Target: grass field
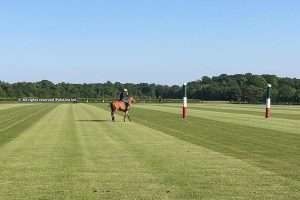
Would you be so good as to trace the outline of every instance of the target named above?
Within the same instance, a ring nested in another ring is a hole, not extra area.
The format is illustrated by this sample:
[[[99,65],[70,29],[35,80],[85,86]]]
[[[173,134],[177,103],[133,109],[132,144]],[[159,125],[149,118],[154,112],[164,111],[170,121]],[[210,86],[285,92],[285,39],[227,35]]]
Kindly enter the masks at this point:
[[[272,119],[264,120],[264,107],[251,105],[209,104],[190,104],[188,120],[180,119],[180,104],[136,104],[131,113],[133,122],[127,123],[121,122],[122,117],[118,116],[116,124],[110,121],[110,116],[107,104],[0,104],[0,200],[20,199],[25,200],[78,200],[111,199],[143,200],[152,199],[214,199],[218,200],[229,199],[300,199],[300,106],[274,106]]]

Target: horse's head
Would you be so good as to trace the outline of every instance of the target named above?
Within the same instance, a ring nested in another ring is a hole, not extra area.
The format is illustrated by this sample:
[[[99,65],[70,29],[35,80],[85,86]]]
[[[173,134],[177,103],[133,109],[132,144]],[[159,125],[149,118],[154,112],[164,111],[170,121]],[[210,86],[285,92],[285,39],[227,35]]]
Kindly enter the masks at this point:
[[[136,101],[133,97],[129,97],[129,100],[130,104],[136,103]]]

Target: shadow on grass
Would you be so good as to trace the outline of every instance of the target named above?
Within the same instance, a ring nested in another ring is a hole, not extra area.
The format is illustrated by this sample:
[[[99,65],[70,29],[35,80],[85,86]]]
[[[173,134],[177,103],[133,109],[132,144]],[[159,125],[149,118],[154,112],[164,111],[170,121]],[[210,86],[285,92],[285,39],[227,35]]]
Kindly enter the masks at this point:
[[[111,122],[111,120],[108,120],[104,119],[106,120],[100,119],[102,120],[75,120],[78,122],[92,122],[96,123],[99,122],[97,123],[104,122]]]

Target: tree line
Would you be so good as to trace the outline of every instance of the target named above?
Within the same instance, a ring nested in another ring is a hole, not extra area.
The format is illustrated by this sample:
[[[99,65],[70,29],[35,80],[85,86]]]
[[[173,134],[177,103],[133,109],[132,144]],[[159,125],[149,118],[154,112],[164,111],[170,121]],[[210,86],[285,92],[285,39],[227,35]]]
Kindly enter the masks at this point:
[[[218,76],[211,77],[204,76],[201,80],[190,82],[189,85],[190,94],[193,98],[207,100],[220,100],[237,102],[254,103],[264,102],[266,94],[267,84],[272,84],[272,101],[276,103],[300,103],[300,79],[294,78],[282,78],[275,75],[256,75],[249,73],[245,74],[241,74],[231,75],[222,74]]]
[[[205,76],[198,80],[194,81],[188,83],[188,97],[192,99],[222,101],[226,101],[250,103],[256,103],[263,102],[265,98],[266,88],[268,83],[272,84],[272,101],[279,103],[300,103],[300,79],[294,78],[284,78],[273,75],[256,75],[248,73],[244,74],[229,75],[223,74],[211,77]],[[84,84],[60,83],[56,84],[47,80],[43,80],[38,82],[24,82],[12,83],[0,82],[0,98],[19,98],[24,97],[47,98],[100,98],[117,98],[120,92],[123,88],[127,88],[132,96],[143,99],[179,99],[183,97],[182,85],[166,85],[143,83],[136,84],[130,83],[123,84],[119,82],[111,83],[113,82]]]

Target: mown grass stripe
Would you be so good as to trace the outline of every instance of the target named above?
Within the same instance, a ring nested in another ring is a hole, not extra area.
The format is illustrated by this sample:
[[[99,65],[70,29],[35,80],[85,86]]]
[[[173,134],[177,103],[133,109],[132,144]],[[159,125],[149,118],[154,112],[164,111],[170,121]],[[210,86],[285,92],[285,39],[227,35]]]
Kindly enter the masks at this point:
[[[11,127],[12,127],[23,121],[27,118],[29,118],[33,115],[35,115],[35,109],[37,107],[33,106],[28,107],[16,108],[8,110],[5,112],[0,112],[0,121],[1,119],[0,126],[0,132],[3,132]],[[33,110],[34,112],[32,112]]]
[[[10,103],[0,103],[0,111],[3,110],[9,109],[12,108],[21,107],[31,105],[33,104],[24,104]]]
[[[190,106],[189,109],[196,110],[202,110],[216,112],[223,113],[240,114],[254,115],[257,116],[264,117],[265,113],[264,114],[264,110],[259,111],[251,110],[244,110],[230,109],[214,108],[200,107],[196,107]],[[291,120],[300,120],[300,113],[298,114],[286,114],[274,112],[272,112],[272,118],[293,119]],[[174,106],[170,106],[168,107],[172,107]]]
[[[50,112],[24,131],[24,133],[17,138],[13,142],[6,145],[1,148],[0,156],[0,160],[5,161],[0,163],[0,174],[2,187],[0,187],[0,199],[62,199],[66,200],[83,199],[75,195],[81,193],[87,192],[79,190],[80,186],[85,183],[73,178],[80,170],[82,165],[82,155],[75,127],[75,123],[73,109],[72,105],[65,104],[52,107]],[[78,186],[75,191],[74,185]]]
[[[261,104],[257,105],[246,106],[242,104],[220,104],[216,105],[212,104],[202,104],[190,103],[189,106],[189,108],[193,107],[198,108],[211,108],[223,110],[230,110],[247,111],[251,111],[264,112],[265,108],[265,105]],[[300,114],[300,110],[295,106],[282,106],[272,105],[272,113],[281,114],[298,115]],[[167,103],[165,104],[154,104],[152,105],[160,106],[179,107],[183,106],[180,104],[171,104]]]
[[[141,115],[136,113],[136,107],[131,114],[135,123],[122,123],[112,124],[109,130],[119,126],[120,131],[113,132],[111,136],[122,140],[131,151],[135,153],[139,160],[152,169],[154,174],[161,176],[165,183],[177,185],[183,192],[176,198],[183,199],[199,199],[203,198],[220,199],[231,199],[235,198],[248,199],[265,199],[263,198],[279,199],[289,196],[290,199],[297,199],[300,195],[300,191],[297,190],[300,183],[296,180],[286,177],[280,180],[281,175],[254,164],[245,159],[237,158],[234,154],[210,148],[203,150],[203,146],[196,142],[191,142],[191,140],[196,141],[200,138],[182,138],[177,136],[177,134],[184,135],[183,129],[187,132],[192,130],[188,127],[177,121],[179,116],[176,116],[176,120],[168,115],[163,115],[163,113],[149,111],[144,109],[140,110],[143,114]],[[218,145],[216,141],[211,141],[210,145]],[[106,110],[108,117],[109,113],[105,106],[99,106]],[[177,124],[173,128],[169,124]],[[156,146],[152,138],[156,138]],[[141,124],[140,120],[146,122]],[[182,129],[177,128],[182,125]],[[130,126],[132,130],[128,132]],[[153,121],[152,117],[157,119]],[[136,122],[141,125],[135,125]],[[149,128],[142,128],[145,126]]]
[[[147,110],[140,108],[135,108],[132,112],[132,116],[135,121],[144,125],[171,135],[194,144],[200,145],[218,152],[244,160],[252,164],[274,172],[281,175],[295,180],[300,181],[300,135],[266,129],[250,127],[196,117],[189,117],[189,119],[185,121],[180,119],[178,115],[161,111]]]
[[[76,106],[76,112],[77,130],[78,128],[85,157],[84,162],[87,174],[85,181],[88,184],[85,186],[87,191],[95,190],[98,193],[86,193],[90,200],[96,197],[103,199],[165,199],[169,195],[166,191],[168,190],[168,186],[161,182],[160,178],[154,175],[152,170],[145,166],[142,160],[138,159],[130,149],[131,144],[122,142],[121,135],[128,135],[128,127],[126,128],[119,127],[120,124],[110,122],[108,113],[104,112],[100,112],[93,107],[82,104]]]
[[[34,105],[30,106],[14,107],[12,107],[4,110],[0,110],[0,127],[6,126],[6,124],[8,124],[12,121],[14,121],[14,118],[20,117],[21,115],[25,115],[29,112],[26,111],[30,111]]]
[[[6,121],[10,123],[5,123],[1,124],[0,135],[0,146],[12,140],[17,137],[27,129],[36,123],[42,117],[52,110],[56,105],[52,104],[46,104],[42,105],[30,106],[26,107],[14,108],[15,109],[9,121]],[[2,117],[6,115],[2,112],[3,113],[0,113]]]
[[[278,118],[265,119],[265,117],[243,114],[235,114],[219,112],[215,112],[202,110],[194,110],[190,109],[187,115],[194,117],[198,117],[221,122],[233,123],[233,124],[251,127],[255,128],[259,128],[268,129],[276,131],[280,130],[280,131],[288,133],[300,134],[299,129],[300,131],[300,124],[298,120],[294,120]],[[134,106],[137,108],[141,108],[151,110],[162,111],[180,115],[180,109],[176,108],[162,106],[142,105],[141,104]]]

